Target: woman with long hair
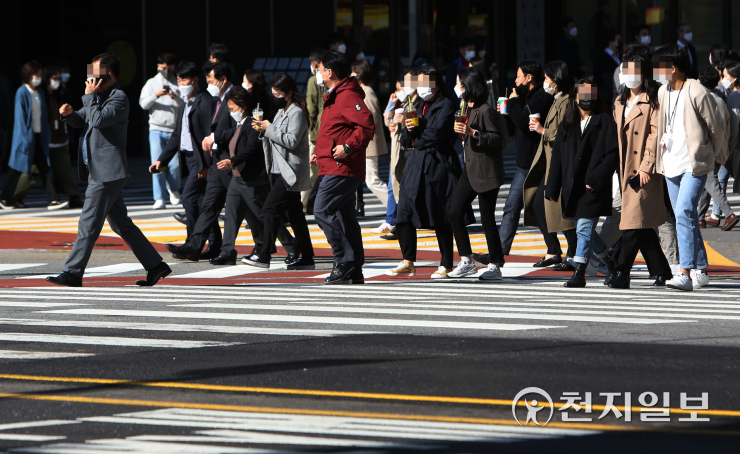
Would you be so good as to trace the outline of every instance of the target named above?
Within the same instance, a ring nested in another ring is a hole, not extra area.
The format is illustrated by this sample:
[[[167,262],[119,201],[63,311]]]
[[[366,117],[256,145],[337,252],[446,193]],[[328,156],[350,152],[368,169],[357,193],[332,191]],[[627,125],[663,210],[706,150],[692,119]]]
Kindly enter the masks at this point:
[[[552,202],[544,197],[545,188],[551,165],[552,148],[556,138],[559,126],[565,114],[573,84],[573,77],[569,74],[567,64],[561,61],[553,61],[544,66],[545,75],[544,87],[547,92],[553,95],[555,99],[544,122],[532,121],[531,126],[542,138],[531,167],[524,184],[524,226],[538,226],[547,246],[547,253],[534,267],[542,267],[552,264],[551,269],[555,271],[575,271],[571,262],[576,253],[577,239],[574,222],[563,218],[560,202]],[[568,249],[564,261],[557,232],[563,232],[568,242]]]
[[[481,73],[473,67],[460,67],[454,92],[462,99],[465,107],[461,114],[466,118],[466,122],[455,122],[454,130],[463,144],[463,158],[465,165],[452,196],[450,216],[455,239],[461,260],[459,264],[448,276],[455,278],[476,274],[478,270],[472,259],[472,250],[465,220],[467,210],[474,199],[478,197],[482,224],[488,248],[489,263],[487,270],[480,275],[479,280],[499,280],[503,278],[498,264],[505,262],[498,230],[495,219],[495,212],[499,189],[504,182],[504,165],[501,145],[502,137],[499,128],[501,115],[496,108],[488,104],[488,89]]]
[[[575,221],[578,240],[575,262],[575,272],[569,281],[565,283],[565,287],[585,287],[586,266],[592,253],[599,258],[606,257],[608,252],[606,245],[595,230],[600,216],[609,216],[612,211],[612,177],[619,162],[616,124],[599,97],[596,85],[591,80],[581,79],[572,92],[552,150],[552,159],[544,196],[554,202],[561,201],[563,217]]]
[[[264,119],[272,121],[276,113],[276,109],[274,105],[272,96],[266,83],[264,75],[261,71],[254,69],[248,69],[245,73],[243,77],[242,87],[246,89],[255,100],[264,113]]]
[[[308,114],[305,97],[299,92],[294,80],[285,73],[274,77],[270,82],[274,105],[278,110],[272,123],[268,120],[259,121],[253,120],[252,124],[261,134],[267,171],[271,188],[266,198],[262,211],[264,226],[263,244],[274,244],[278,225],[282,223],[280,216],[287,211],[288,217],[296,239],[296,255],[300,252],[300,258],[288,265],[288,269],[301,270],[311,270],[315,268],[313,248],[301,198],[301,192],[310,188],[310,157],[308,135]],[[256,261],[253,257],[245,258],[243,262],[250,265],[269,269],[271,255],[269,249],[261,250]]]

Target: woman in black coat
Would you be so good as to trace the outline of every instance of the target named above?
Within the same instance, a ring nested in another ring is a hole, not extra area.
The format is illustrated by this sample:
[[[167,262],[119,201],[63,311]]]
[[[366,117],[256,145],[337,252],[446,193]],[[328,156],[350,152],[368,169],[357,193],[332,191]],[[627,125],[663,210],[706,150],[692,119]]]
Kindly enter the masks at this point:
[[[455,89],[456,93],[464,102],[464,114],[468,116],[467,122],[455,123],[456,140],[463,140],[465,168],[462,172],[452,197],[451,221],[458,250],[461,259],[459,265],[450,273],[450,277],[457,278],[476,274],[478,270],[472,259],[472,250],[465,220],[465,212],[477,196],[479,200],[481,220],[488,248],[489,261],[488,269],[480,275],[479,280],[499,280],[503,278],[499,267],[505,260],[495,217],[496,204],[499,189],[504,182],[504,166],[502,150],[502,135],[499,128],[501,114],[487,102],[488,89],[484,78],[474,67],[464,67],[459,69]]]
[[[619,160],[616,124],[599,98],[596,86],[590,80],[580,80],[570,97],[568,106],[553,147],[551,167],[544,196],[556,203],[562,189],[561,205],[564,218],[575,220],[578,239],[578,246],[574,260],[576,267],[573,277],[566,283],[565,287],[584,287],[586,266],[592,253],[599,258],[605,257],[608,251],[606,245],[595,230],[600,216],[610,216],[612,211],[612,178],[617,168]]]
[[[417,93],[423,99],[418,112],[418,125],[406,118],[406,127],[400,137],[401,146],[406,158],[405,168],[401,182],[397,215],[396,232],[403,255],[403,261],[395,268],[386,273],[391,276],[414,276],[416,272],[415,265],[417,244],[416,229],[434,229],[436,234],[442,258],[439,268],[431,278],[446,278],[453,266],[453,233],[449,218],[451,198],[461,171],[459,160],[453,146],[455,134],[453,128],[455,108],[446,91],[441,72],[432,67],[425,67],[418,77]]]

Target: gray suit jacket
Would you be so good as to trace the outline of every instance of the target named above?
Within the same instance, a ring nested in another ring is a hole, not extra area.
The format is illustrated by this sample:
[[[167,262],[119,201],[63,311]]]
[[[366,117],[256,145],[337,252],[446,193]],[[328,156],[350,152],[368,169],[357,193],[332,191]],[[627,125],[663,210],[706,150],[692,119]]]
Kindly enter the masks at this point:
[[[289,191],[303,191],[311,188],[310,173],[310,157],[308,133],[308,122],[301,108],[293,103],[285,113],[276,115],[276,120],[267,129],[262,137],[267,171],[269,174],[272,168],[273,154],[271,150],[275,150],[278,166],[283,177],[289,186]]]
[[[83,108],[69,115],[60,118],[70,126],[83,129],[81,136],[78,153],[78,167],[80,178],[85,182],[90,174],[94,181],[102,183],[128,178],[128,173],[126,151],[129,102],[127,97],[118,84],[114,85],[98,96],[94,94],[87,94],[82,97]],[[91,127],[90,133],[87,138],[88,166],[84,164],[83,155],[83,141]]]

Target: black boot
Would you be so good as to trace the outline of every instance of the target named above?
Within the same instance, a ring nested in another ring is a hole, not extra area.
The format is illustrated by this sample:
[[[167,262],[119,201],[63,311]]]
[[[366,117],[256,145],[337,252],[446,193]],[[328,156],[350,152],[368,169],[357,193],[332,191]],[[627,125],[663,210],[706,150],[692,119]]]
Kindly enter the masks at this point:
[[[351,282],[351,278],[350,277],[355,268],[353,262],[344,262],[346,263],[335,264],[332,271],[330,275],[326,278],[324,283],[328,285],[333,284],[347,284]]]
[[[611,257],[607,254],[602,260],[603,260],[607,268],[607,273],[606,278],[603,285],[610,286],[613,281],[616,276],[617,276],[618,272]]]
[[[575,271],[573,275],[564,285],[564,287],[569,287],[582,288],[586,286],[586,282],[585,277],[587,264],[577,262],[575,265]]]
[[[614,288],[623,289],[630,289],[630,276],[629,272],[623,272],[619,271],[615,277],[614,277],[608,287]]]

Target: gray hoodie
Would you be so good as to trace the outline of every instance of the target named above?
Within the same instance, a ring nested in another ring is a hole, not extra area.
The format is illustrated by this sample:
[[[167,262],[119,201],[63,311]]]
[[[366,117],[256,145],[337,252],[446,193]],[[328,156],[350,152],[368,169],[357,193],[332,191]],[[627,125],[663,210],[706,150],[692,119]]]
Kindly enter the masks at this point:
[[[177,83],[175,78],[168,80],[158,73],[157,75],[147,81],[141,92],[139,102],[141,107],[149,112],[149,129],[170,132],[174,131],[176,124],[176,109],[184,102],[179,97],[171,98],[168,94],[158,97],[155,94],[156,91],[167,86],[172,86],[177,87]]]

